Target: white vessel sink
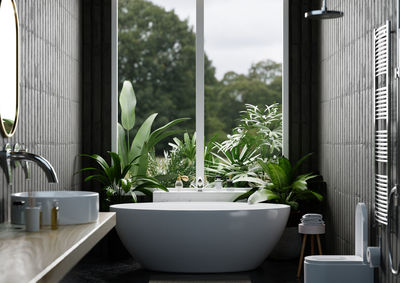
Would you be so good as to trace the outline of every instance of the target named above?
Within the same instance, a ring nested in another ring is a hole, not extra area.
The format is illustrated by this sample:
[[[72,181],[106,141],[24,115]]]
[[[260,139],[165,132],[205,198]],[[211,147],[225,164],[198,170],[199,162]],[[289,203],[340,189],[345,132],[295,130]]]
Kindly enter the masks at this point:
[[[234,201],[237,197],[246,192],[252,188],[234,188],[212,189],[204,189],[200,192],[193,188],[186,188],[180,189],[172,188],[168,188],[169,192],[167,192],[160,190],[155,190],[153,193],[153,202],[184,202],[188,201],[199,202],[208,202],[212,201],[225,202],[230,202]]]
[[[99,209],[99,194],[95,192],[81,191],[47,191],[45,192],[32,192],[33,203],[36,205],[40,202],[42,207],[42,219],[43,225],[51,225],[51,211],[54,201],[59,201],[59,225],[82,224],[97,221]],[[14,224],[25,224],[24,210],[28,205],[28,192],[23,192],[21,193],[15,193],[11,195],[11,222]]]

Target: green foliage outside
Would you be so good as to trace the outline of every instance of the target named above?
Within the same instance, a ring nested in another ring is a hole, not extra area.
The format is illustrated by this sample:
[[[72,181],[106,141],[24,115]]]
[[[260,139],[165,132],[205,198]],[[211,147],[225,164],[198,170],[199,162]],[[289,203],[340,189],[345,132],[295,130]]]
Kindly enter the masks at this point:
[[[187,20],[181,21],[174,11],[168,11],[150,2],[143,0],[119,0],[119,89],[122,89],[123,82],[128,80],[134,85],[137,99],[140,103],[136,110],[136,124],[141,124],[153,113],[158,113],[157,120],[154,121],[154,127],[158,128],[172,120],[183,117],[193,118],[177,126],[182,130],[193,135],[195,128],[195,34]],[[207,141],[214,137],[217,141],[223,141],[237,124],[240,111],[245,110],[245,103],[261,107],[281,102],[281,64],[268,60],[262,61],[251,65],[247,74],[238,74],[234,72],[227,72],[221,81],[215,77],[215,68],[206,54],[205,59],[205,132]],[[161,156],[171,140],[165,139],[156,146],[156,155]]]

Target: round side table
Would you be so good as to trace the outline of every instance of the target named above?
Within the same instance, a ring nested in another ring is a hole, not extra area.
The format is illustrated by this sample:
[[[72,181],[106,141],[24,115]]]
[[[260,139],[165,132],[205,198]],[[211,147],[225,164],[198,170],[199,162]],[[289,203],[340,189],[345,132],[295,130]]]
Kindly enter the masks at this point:
[[[304,256],[304,252],[307,239],[307,236],[310,235],[311,241],[311,255],[314,255],[314,236],[316,236],[319,254],[322,255],[322,249],[319,235],[325,233],[325,224],[309,225],[304,225],[303,223],[299,223],[301,224],[298,224],[298,231],[299,233],[304,235],[303,238],[300,257],[299,261],[297,274],[297,278],[300,278]]]

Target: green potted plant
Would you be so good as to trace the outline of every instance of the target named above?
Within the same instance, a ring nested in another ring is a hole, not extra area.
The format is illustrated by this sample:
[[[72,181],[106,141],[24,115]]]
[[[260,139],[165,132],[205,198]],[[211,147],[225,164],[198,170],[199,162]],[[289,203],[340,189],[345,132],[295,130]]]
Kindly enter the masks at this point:
[[[151,197],[152,191],[148,188],[158,188],[168,192],[166,187],[159,183],[155,178],[137,175],[131,175],[130,171],[133,166],[136,166],[135,161],[139,156],[132,160],[127,164],[123,164],[119,155],[114,152],[108,152],[112,160],[112,164],[108,164],[103,157],[96,154],[91,155],[83,154],[82,156],[88,157],[96,161],[98,167],[92,167],[84,168],[80,171],[94,172],[83,180],[87,181],[94,180],[101,183],[105,191],[106,197],[105,202],[101,203],[104,210],[108,210],[110,205],[123,202],[126,200],[126,196],[130,194],[132,202],[137,202],[137,197],[136,193],[140,192]]]
[[[301,215],[308,212],[308,204],[313,201],[319,202],[323,200],[323,196],[318,192],[310,189],[307,182],[319,176],[311,173],[303,174],[298,174],[299,169],[303,162],[312,155],[310,153],[301,158],[294,166],[287,158],[283,157],[265,162],[261,160],[257,161],[259,165],[258,177],[239,177],[233,182],[247,181],[255,187],[248,192],[238,197],[236,201],[242,199],[248,199],[249,204],[264,202],[286,204],[291,207],[291,211],[286,230],[283,235],[280,242],[271,254],[275,258],[283,259],[296,258],[300,249],[300,237],[298,237],[297,226],[300,220]]]

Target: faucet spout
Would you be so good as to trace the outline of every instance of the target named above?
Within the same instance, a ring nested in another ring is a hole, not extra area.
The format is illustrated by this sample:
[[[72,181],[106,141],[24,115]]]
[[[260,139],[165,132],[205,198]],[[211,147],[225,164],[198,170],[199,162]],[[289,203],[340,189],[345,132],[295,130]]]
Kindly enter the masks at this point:
[[[45,173],[48,180],[48,182],[54,183],[58,183],[58,178],[56,173],[52,165],[44,158],[42,156],[27,152],[23,151],[12,151],[9,156],[11,160],[18,161],[30,161],[36,163]]]

